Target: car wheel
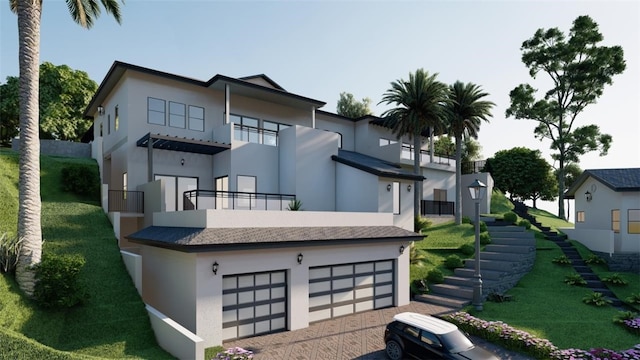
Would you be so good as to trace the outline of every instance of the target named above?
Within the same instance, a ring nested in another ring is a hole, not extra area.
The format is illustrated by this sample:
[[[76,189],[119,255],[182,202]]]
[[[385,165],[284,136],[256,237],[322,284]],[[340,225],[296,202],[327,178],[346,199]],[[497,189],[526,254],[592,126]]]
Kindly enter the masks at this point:
[[[394,340],[391,340],[387,342],[386,347],[386,352],[387,356],[393,360],[401,360],[403,357],[403,351],[399,343]]]

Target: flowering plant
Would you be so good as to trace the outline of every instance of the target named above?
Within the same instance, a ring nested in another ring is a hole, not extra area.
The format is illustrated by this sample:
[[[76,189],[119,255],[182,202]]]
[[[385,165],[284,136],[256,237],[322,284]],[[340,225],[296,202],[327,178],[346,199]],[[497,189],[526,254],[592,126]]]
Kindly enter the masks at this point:
[[[244,349],[239,347],[233,347],[235,348],[230,348],[223,352],[217,354],[212,360],[246,360],[253,359],[253,352]]]

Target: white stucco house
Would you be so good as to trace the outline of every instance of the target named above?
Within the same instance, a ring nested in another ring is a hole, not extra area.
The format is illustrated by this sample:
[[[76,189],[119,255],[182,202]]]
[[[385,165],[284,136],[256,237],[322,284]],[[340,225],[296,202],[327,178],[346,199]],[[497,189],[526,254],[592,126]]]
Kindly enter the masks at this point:
[[[591,250],[608,260],[610,269],[614,271],[640,271],[640,168],[621,168],[619,169],[596,169],[586,170],[567,191],[566,198],[575,199],[575,227],[560,229],[572,239],[579,241]]]
[[[84,113],[95,122],[84,140],[91,143],[92,155],[99,164],[103,186],[103,207],[111,219],[128,268],[145,303],[179,325],[189,342],[207,347],[221,344],[225,340],[305,327],[312,322],[365,310],[408,304],[409,293],[409,243],[423,238],[413,231],[413,196],[417,185],[423,187],[423,207],[427,213],[454,213],[455,160],[428,153],[427,138],[419,152],[423,174],[412,173],[414,151],[408,139],[397,139],[377,116],[352,119],[319,109],[326,103],[287,91],[265,75],[236,78],[219,75],[203,81],[116,61],[111,67]],[[286,211],[293,201],[301,201],[303,211]]]

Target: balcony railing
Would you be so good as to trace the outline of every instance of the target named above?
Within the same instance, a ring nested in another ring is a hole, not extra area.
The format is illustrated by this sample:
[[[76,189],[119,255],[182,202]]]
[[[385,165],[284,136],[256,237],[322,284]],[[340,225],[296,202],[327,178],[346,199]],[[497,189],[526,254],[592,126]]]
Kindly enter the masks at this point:
[[[287,194],[260,193],[238,192],[203,190],[193,190],[184,192],[184,210],[205,209],[219,209],[242,210],[261,210],[278,211],[287,210],[290,203],[296,200],[296,196]]]
[[[144,192],[140,191],[111,190],[110,190],[108,192],[108,212],[113,212],[144,213]]]
[[[452,158],[446,155],[434,153],[433,158],[433,163],[452,165]],[[404,159],[414,160],[414,155],[413,146],[410,146],[403,143],[402,147],[401,158]],[[426,150],[420,150],[420,162],[431,162],[430,152]]]
[[[462,169],[462,173],[465,174],[469,174],[482,172],[482,171],[486,164],[486,160],[478,160],[480,161],[475,161],[467,162],[463,163]]]
[[[421,205],[421,215],[454,215],[455,204],[454,202],[440,201],[422,200]]]
[[[278,133],[277,131],[237,124],[234,124],[234,139],[247,142],[268,145],[273,146],[277,146],[278,142]]]

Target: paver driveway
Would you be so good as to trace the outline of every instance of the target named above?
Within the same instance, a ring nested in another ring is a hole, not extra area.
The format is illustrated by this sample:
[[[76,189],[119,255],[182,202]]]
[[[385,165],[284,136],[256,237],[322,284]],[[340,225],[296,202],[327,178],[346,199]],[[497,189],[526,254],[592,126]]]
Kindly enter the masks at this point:
[[[300,360],[325,360],[348,359],[368,360],[379,359],[388,359],[385,354],[383,336],[385,327],[392,319],[395,314],[407,311],[433,315],[440,315],[456,311],[457,309],[412,301],[409,305],[365,312],[316,323],[304,329],[284,332],[238,340],[226,342],[222,345],[227,348],[237,346],[254,352],[254,359],[259,360],[285,359]],[[513,353],[474,337],[474,342],[494,352],[503,360],[530,360],[531,358],[518,353]]]

